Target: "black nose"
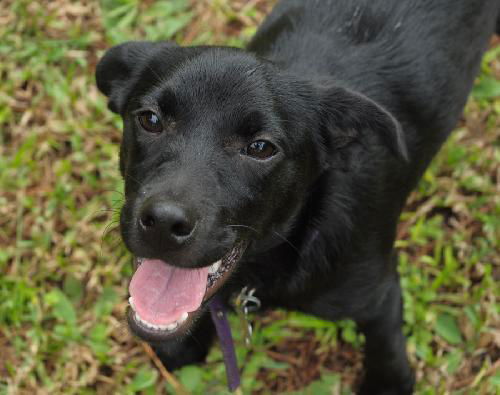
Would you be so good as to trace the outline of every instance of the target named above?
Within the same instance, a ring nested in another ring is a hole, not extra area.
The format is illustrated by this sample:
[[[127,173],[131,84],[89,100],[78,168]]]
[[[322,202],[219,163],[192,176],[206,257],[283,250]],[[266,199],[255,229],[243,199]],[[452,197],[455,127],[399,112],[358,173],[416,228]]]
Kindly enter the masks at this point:
[[[141,210],[139,217],[139,227],[145,239],[151,242],[160,242],[171,248],[179,247],[187,241],[191,236],[196,225],[196,221],[188,215],[187,211],[181,207],[171,202],[155,199],[146,201]]]

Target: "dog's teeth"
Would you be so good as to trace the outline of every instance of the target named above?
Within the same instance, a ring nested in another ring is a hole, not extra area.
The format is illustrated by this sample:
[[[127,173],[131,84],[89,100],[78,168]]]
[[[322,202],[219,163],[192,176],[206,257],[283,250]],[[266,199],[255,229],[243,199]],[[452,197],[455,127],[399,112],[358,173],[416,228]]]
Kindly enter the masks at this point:
[[[215,274],[218,270],[221,264],[221,262],[220,260],[216,262],[209,267],[209,273],[211,274]]]
[[[184,312],[181,316],[177,321],[177,322],[179,325],[186,321],[186,320],[188,317],[188,313],[186,312]]]
[[[153,324],[152,324],[147,321],[143,319],[136,313],[136,317],[139,322],[140,322],[145,326],[149,328],[152,328],[153,326]]]
[[[139,316],[137,312],[135,312],[134,316],[136,320],[146,327],[151,329],[164,331],[165,330],[172,331],[174,330],[185,321],[186,321],[188,317],[188,313],[186,312],[183,313],[178,320],[172,323],[163,325],[159,325],[151,323],[143,319]],[[129,304],[130,302],[133,306],[133,299],[129,297]]]
[[[133,297],[129,297],[128,301],[130,306],[135,310],[134,302],[133,301]]]

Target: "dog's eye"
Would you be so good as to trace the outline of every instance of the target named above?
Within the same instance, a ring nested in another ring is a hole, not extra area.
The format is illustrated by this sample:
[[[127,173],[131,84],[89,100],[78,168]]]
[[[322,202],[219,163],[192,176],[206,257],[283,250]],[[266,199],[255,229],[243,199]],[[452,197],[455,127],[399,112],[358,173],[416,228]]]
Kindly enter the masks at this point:
[[[244,150],[244,153],[247,155],[257,159],[264,160],[269,158],[276,154],[277,150],[275,146],[271,143],[267,141],[263,140],[257,140],[248,145]]]
[[[150,111],[146,111],[138,114],[138,120],[141,126],[147,131],[151,133],[155,133],[157,134],[163,132],[163,126],[161,121],[159,117],[154,113]]]

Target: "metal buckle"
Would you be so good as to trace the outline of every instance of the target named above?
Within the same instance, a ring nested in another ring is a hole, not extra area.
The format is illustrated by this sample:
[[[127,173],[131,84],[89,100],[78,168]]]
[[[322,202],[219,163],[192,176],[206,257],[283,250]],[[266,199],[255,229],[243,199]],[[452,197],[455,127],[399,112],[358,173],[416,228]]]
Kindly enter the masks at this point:
[[[255,295],[256,288],[249,289],[246,285],[241,291],[235,300],[235,304],[237,308],[237,312],[240,319],[241,324],[245,331],[245,342],[248,347],[251,343],[251,338],[253,331],[252,326],[248,319],[248,313],[257,311],[261,306],[261,302]]]

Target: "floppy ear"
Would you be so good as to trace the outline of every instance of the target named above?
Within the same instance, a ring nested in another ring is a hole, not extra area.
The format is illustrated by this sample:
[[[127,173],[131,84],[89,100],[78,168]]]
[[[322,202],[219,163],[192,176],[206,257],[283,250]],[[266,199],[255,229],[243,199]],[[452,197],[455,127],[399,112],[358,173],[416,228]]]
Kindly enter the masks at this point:
[[[323,136],[327,145],[333,148],[342,148],[351,142],[358,141],[362,144],[373,141],[367,133],[371,134],[375,137],[395,155],[404,161],[408,161],[408,152],[403,131],[399,123],[389,112],[373,101],[365,96],[343,88],[335,87],[323,88],[320,94],[320,120]]]
[[[176,46],[176,44],[168,42],[147,42],[134,41],[124,43],[114,47],[107,51],[97,65],[96,72],[96,80],[98,89],[109,98],[108,106],[111,111],[119,113],[123,110],[130,89],[131,89],[135,75],[141,70],[147,60],[157,51]]]

